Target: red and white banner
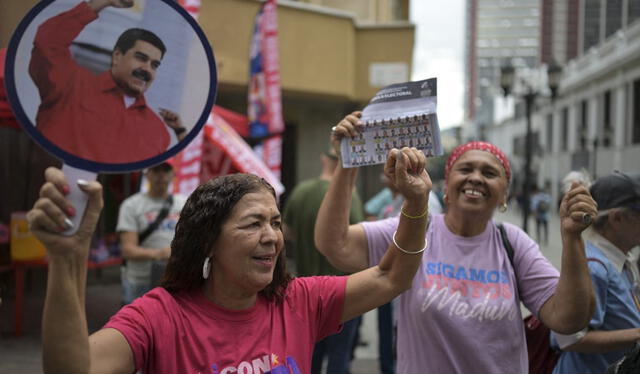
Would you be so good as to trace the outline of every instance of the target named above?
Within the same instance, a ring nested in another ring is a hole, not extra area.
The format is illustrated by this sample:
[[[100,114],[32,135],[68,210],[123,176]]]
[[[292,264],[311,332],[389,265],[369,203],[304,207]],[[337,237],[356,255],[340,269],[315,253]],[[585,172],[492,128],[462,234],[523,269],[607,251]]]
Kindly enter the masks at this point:
[[[173,192],[188,196],[198,187],[201,181],[200,175],[201,175],[202,154],[204,139],[203,133],[201,130],[196,137],[180,152],[173,158],[172,163],[174,168],[175,176],[173,184]]]
[[[174,167],[175,175],[173,186],[174,193],[178,193],[187,196],[200,184],[201,164],[202,159],[203,137],[203,133],[201,130],[188,145],[179,153],[173,158],[172,163]],[[199,13],[201,2],[200,0],[178,0],[178,2],[193,18],[197,20]]]
[[[178,2],[193,18],[197,20],[198,18],[201,2],[201,0],[178,0]]]
[[[203,129],[186,148],[175,157],[172,162],[176,173],[173,185],[174,193],[189,195],[197,186],[215,176],[240,172],[251,173],[264,178],[274,187],[278,196],[284,191],[284,187],[279,180],[281,145],[270,140],[265,143],[269,148],[266,159],[272,161],[268,164],[277,166],[278,177],[269,168],[254,152],[241,136],[249,136],[249,129],[247,117],[214,105],[210,115]],[[272,104],[269,110],[269,124],[278,122],[272,122],[273,113],[279,117],[280,127],[270,131],[280,134],[284,129],[280,104],[279,73],[277,43],[277,21],[275,17],[275,2],[267,13],[270,20],[264,25],[269,24],[269,43],[273,43],[273,33],[275,30],[275,54],[267,58],[276,60],[266,62],[265,66],[276,66],[275,77],[272,68],[265,70],[267,79],[276,84],[277,93],[271,85],[269,97],[275,97],[277,101],[277,108]],[[179,0],[179,4],[185,8],[193,18],[197,19],[200,10],[201,0]],[[266,102],[273,103],[272,99]]]
[[[269,168],[255,153],[239,134],[248,135],[248,126],[246,117],[215,105],[212,112],[199,136],[194,139],[188,146],[173,159],[175,174],[173,186],[174,193],[189,195],[198,185],[216,176],[241,172],[254,174],[264,178],[274,187],[278,196],[284,191],[284,187],[277,177]]]
[[[278,26],[277,15],[277,5],[276,0],[267,0],[264,6],[264,11],[262,27],[262,48],[264,63],[264,71],[266,79],[266,91],[269,120],[269,134],[281,134],[284,130],[284,125],[282,113],[280,77],[279,56]]]
[[[263,178],[273,186],[278,196],[284,192],[284,187],[276,176],[262,160],[258,158],[251,148],[225,120],[214,112],[205,125],[204,131],[206,140],[210,142],[225,153],[230,162],[225,164],[225,160],[220,158],[218,154],[213,153],[204,158],[203,156],[203,171],[207,170],[209,173],[217,168],[217,173],[231,170],[233,168],[246,173],[254,174]]]
[[[16,129],[21,129],[21,128],[14,115],[9,104],[8,100],[4,86],[4,76],[6,53],[6,48],[0,48],[0,126],[12,127]]]
[[[250,47],[250,69],[248,101],[248,115],[250,126],[250,133],[252,138],[266,138],[264,142],[256,148],[269,167],[279,178],[280,174],[282,151],[282,133],[284,129],[284,123],[282,113],[280,76],[279,67],[279,57],[277,11],[277,5],[276,0],[266,0],[256,16],[253,36]]]

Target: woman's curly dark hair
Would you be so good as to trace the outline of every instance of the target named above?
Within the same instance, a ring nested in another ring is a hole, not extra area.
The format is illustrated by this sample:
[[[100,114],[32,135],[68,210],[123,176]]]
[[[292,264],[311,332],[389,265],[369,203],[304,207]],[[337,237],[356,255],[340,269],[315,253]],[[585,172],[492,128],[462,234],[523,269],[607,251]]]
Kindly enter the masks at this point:
[[[235,206],[246,194],[263,190],[269,192],[276,198],[275,191],[271,185],[262,178],[249,174],[233,174],[214,178],[197,188],[186,201],[177,224],[174,238],[171,244],[171,253],[166,270],[160,285],[172,293],[202,288],[205,282],[202,276],[202,269],[205,258],[209,256],[213,245],[220,235],[222,226],[226,222]],[[270,300],[282,298],[284,290],[292,277],[287,273],[284,249],[278,257],[272,282],[259,293]]]

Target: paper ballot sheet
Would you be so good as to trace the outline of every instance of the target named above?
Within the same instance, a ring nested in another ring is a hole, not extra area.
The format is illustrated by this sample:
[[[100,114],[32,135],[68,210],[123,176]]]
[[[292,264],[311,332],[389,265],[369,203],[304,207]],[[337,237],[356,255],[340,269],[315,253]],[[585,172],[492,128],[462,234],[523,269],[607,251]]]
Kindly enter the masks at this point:
[[[344,167],[346,168],[385,163],[388,153],[391,148],[415,147],[423,151],[427,157],[438,156],[443,154],[440,138],[440,133],[437,116],[437,81],[435,77],[426,80],[396,84],[382,88],[370,101],[363,111],[361,119],[365,125],[358,137],[341,139],[341,153]]]

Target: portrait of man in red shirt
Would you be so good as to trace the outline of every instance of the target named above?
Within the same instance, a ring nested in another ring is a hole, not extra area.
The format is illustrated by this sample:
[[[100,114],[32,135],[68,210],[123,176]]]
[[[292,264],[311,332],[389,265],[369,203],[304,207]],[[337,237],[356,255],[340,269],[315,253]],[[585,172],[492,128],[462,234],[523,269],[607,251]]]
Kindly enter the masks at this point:
[[[75,156],[91,161],[107,163],[127,163],[145,160],[165,152],[171,144],[170,130],[178,141],[183,140],[187,132],[178,114],[167,109],[160,108],[157,113],[149,107],[144,95],[155,79],[167,50],[162,40],[151,31],[140,28],[131,28],[123,32],[116,42],[111,55],[110,69],[98,75],[75,62],[69,49],[72,43],[88,24],[97,19],[102,10],[109,7],[128,8],[134,5],[134,0],[92,0],[81,2],[73,8],[50,18],[39,26],[34,39],[29,66],[29,75],[37,87],[41,100],[36,117],[35,125],[45,138],[61,149]]]

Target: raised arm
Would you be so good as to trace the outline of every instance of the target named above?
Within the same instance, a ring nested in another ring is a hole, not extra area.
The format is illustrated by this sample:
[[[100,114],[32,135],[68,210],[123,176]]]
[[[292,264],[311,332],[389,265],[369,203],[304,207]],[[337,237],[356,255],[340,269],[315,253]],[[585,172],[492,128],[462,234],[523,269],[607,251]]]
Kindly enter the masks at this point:
[[[160,108],[159,113],[160,117],[162,118],[164,122],[175,134],[178,142],[182,141],[187,135],[187,129],[183,125],[180,117],[178,113],[169,110],[164,108]]]
[[[405,200],[402,209],[397,230],[394,234],[394,238],[378,265],[351,275],[347,281],[344,312],[343,310],[342,321],[347,321],[372,309],[388,302],[412,286],[413,279],[422,259],[422,253],[427,246],[426,239],[426,231],[428,219],[428,199],[432,184],[429,176],[425,170],[426,159],[423,153],[415,148],[403,148],[401,152],[392,148],[385,166],[385,173],[403,196]]]
[[[368,268],[368,251],[366,239],[362,226],[358,224],[349,226],[349,215],[351,204],[352,193],[357,176],[358,168],[352,168],[346,169],[341,166],[343,161],[339,160],[328,188],[318,213],[315,228],[315,244],[319,251],[326,256],[330,263],[338,269],[349,272],[359,271]],[[332,131],[332,141],[336,154],[340,156],[340,142],[342,138],[356,136],[362,124],[360,120],[361,112],[353,112],[338,123]]]
[[[129,346],[124,337],[118,332],[112,329],[102,330],[89,338],[87,328],[85,305],[85,295],[88,253],[91,239],[102,208],[102,188],[98,182],[86,183],[77,182],[81,189],[90,196],[85,214],[78,230],[73,236],[65,236],[58,234],[69,226],[68,213],[73,212],[73,206],[64,198],[70,189],[60,169],[50,168],[45,172],[46,182],[41,189],[39,199],[28,214],[30,228],[47,249],[49,261],[47,288],[42,324],[43,346],[43,367],[45,373],[114,373],[131,374],[134,370],[133,356]]]
[[[562,245],[563,243],[560,277],[555,293],[549,299],[540,310],[540,318],[551,330],[564,334],[572,334],[584,328],[589,322],[595,306],[595,299],[586,259],[584,243],[580,234],[590,225],[590,220],[584,218],[586,214],[595,217],[597,213],[597,204],[592,198],[587,188],[574,181],[571,190],[563,197],[560,210]]]
[[[127,8],[133,6],[133,0],[92,0],[88,2],[81,1],[73,8],[50,18],[39,26],[33,42],[34,46],[29,64],[29,74],[37,87],[42,101],[48,105],[61,99],[70,80],[74,76],[76,64],[71,55],[69,48],[74,40],[86,26],[97,18],[97,14],[103,9],[110,6],[121,8]]]

